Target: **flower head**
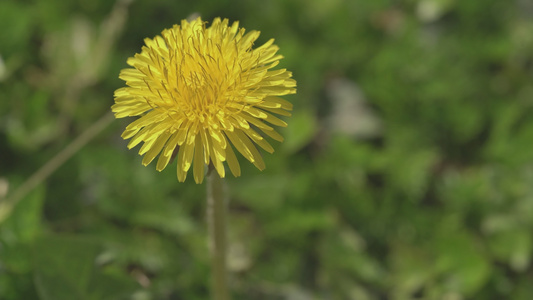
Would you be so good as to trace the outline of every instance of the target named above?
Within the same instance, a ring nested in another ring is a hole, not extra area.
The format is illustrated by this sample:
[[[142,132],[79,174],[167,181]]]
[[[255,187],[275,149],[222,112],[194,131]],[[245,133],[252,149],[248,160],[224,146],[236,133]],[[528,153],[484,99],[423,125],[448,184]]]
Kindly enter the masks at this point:
[[[235,22],[229,27],[227,19],[216,18],[209,28],[200,18],[190,22],[183,20],[181,24],[165,30],[153,39],[146,39],[141,52],[126,61],[132,68],[122,70],[119,77],[126,82],[126,86],[115,91],[115,104],[111,107],[117,118],[140,116],[128,125],[121,137],[131,139],[128,145],[130,149],[143,142],[139,154],[144,155],[142,163],[146,166],[159,155],[156,168],[161,172],[169,163],[173,154],[177,149],[177,177],[182,183],[192,165],[195,182],[202,183],[206,166],[212,164],[221,177],[225,176],[224,160],[235,177],[240,175],[240,168],[234,149],[261,170],[266,167],[256,145],[271,153],[275,151],[265,138],[267,136],[278,141],[283,141],[282,136],[275,131],[272,126],[288,126],[285,122],[272,114],[288,116],[293,104],[278,97],[296,92],[296,81],[291,79],[292,73],[284,69],[272,70],[283,56],[276,54],[279,48],[273,44],[273,39],[254,49],[253,45],[260,33],[256,31],[247,32]]]

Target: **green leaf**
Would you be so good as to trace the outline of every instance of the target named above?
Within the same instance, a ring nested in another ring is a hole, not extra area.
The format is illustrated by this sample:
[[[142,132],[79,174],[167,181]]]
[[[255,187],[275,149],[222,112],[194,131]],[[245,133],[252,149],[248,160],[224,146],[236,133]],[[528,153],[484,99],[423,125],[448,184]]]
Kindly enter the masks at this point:
[[[8,243],[21,243],[30,242],[37,236],[41,229],[41,216],[44,197],[44,189],[40,186],[23,199],[17,203],[12,207],[6,207],[7,210],[13,209],[6,218],[4,222],[0,221],[1,226],[0,233],[0,238]],[[8,203],[5,203],[5,205],[12,205]]]
[[[317,128],[316,119],[311,110],[299,110],[294,112],[293,116],[288,120],[289,126],[283,130],[283,134],[286,140],[283,143],[283,148],[288,152],[293,153],[298,151],[305,146],[311,141],[315,134]]]
[[[43,237],[35,244],[34,251],[35,285],[42,300],[66,300],[71,299],[84,300],[119,299],[118,296],[126,293],[131,290],[132,284],[117,276],[110,276],[102,273],[96,266],[95,260],[100,250],[100,246],[94,241],[81,237],[59,236],[53,236]]]
[[[476,246],[473,237],[466,232],[452,232],[448,231],[437,237],[436,250],[437,257],[436,264],[436,268],[444,274],[446,289],[453,291],[471,295],[478,291],[485,283],[489,277],[491,269],[486,257],[483,254]]]
[[[501,231],[491,236],[489,243],[490,248],[494,255],[501,260],[502,260],[509,264],[512,269],[518,272],[521,272],[526,270],[530,263],[531,257],[531,251],[533,246],[533,242],[529,229],[513,228],[510,230]]]
[[[19,54],[24,51],[19,51],[25,48],[31,36],[32,28],[31,26],[33,21],[32,12],[27,5],[22,4],[19,2],[2,1],[0,4],[0,25],[3,29],[9,27],[9,30],[2,30],[0,33],[0,41],[2,41],[2,54],[7,55]]]
[[[35,280],[40,295],[44,300],[61,299],[89,299],[87,291],[92,274],[95,265],[94,260],[99,251],[99,247],[95,243],[81,238],[75,237],[49,236],[38,241],[35,245],[34,251],[35,273]]]
[[[431,253],[426,249],[420,245],[413,245],[396,242],[391,244],[391,252],[389,259],[392,270],[390,279],[392,286],[394,295],[399,297],[395,299],[407,299],[408,296],[423,288],[427,281],[432,279],[434,271],[433,269],[434,263],[431,259]]]

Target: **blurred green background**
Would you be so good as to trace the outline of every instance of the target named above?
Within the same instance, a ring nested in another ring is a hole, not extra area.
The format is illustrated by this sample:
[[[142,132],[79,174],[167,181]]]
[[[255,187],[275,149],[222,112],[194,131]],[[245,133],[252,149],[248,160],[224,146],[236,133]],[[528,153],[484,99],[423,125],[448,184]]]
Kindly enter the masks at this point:
[[[526,0],[323,0],[213,1],[1,0],[0,9],[0,198],[8,197],[18,190],[27,193],[15,204],[3,201],[0,210],[0,300],[207,299],[209,273],[205,218],[205,185],[196,185],[191,177],[183,184],[176,182],[175,163],[159,174],[153,165],[144,168],[136,149],[129,152],[119,135],[131,120],[115,120],[35,188],[25,192],[23,182],[111,110],[113,91],[125,84],[117,77],[127,58],[140,51],[144,40],[196,13],[208,21],[218,16],[240,21],[245,29],[262,31],[258,44],[274,37],[285,58],[280,65],[294,72],[299,92],[286,98],[295,104],[283,144],[275,143],[276,153],[264,155],[267,168],[263,173],[243,161],[243,177],[227,179],[231,201],[229,223],[231,286],[236,299],[450,299],[533,299],[533,82],[533,2]]]

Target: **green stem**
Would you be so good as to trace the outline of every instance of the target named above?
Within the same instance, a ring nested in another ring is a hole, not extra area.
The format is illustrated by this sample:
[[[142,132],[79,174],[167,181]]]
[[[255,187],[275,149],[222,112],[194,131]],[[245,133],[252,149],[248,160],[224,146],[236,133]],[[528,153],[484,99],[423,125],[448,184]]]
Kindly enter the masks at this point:
[[[211,291],[213,300],[229,300],[230,298],[227,283],[226,250],[226,225],[227,203],[224,193],[224,188],[223,181],[213,169],[208,177],[207,210],[207,214],[209,234],[209,242],[211,258]]]

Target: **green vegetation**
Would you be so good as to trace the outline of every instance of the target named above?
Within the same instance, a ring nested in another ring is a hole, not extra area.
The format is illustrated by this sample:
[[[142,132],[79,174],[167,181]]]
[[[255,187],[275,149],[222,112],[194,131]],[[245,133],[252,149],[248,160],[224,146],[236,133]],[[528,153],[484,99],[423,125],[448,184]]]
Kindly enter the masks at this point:
[[[292,71],[298,83],[298,94],[285,97],[295,104],[283,144],[272,142],[277,152],[263,156],[268,169],[261,173],[251,164],[242,162],[242,177],[226,179],[230,192],[229,241],[230,280],[235,299],[533,299],[533,71],[533,7],[528,1],[388,0],[157,1],[57,0],[2,0],[0,8],[0,198],[12,195],[31,175],[111,110],[113,91],[124,84],[117,78],[128,57],[139,51],[143,41],[196,12],[208,21],[218,16],[240,21],[243,28],[261,30],[260,43],[274,37],[285,58],[281,65]],[[205,185],[196,185],[191,177],[183,184],[178,183],[174,166],[157,173],[153,164],[145,168],[135,150],[128,151],[120,135],[129,120],[115,120],[13,206],[7,201],[0,205],[0,300],[208,299],[209,274],[205,216]]]

